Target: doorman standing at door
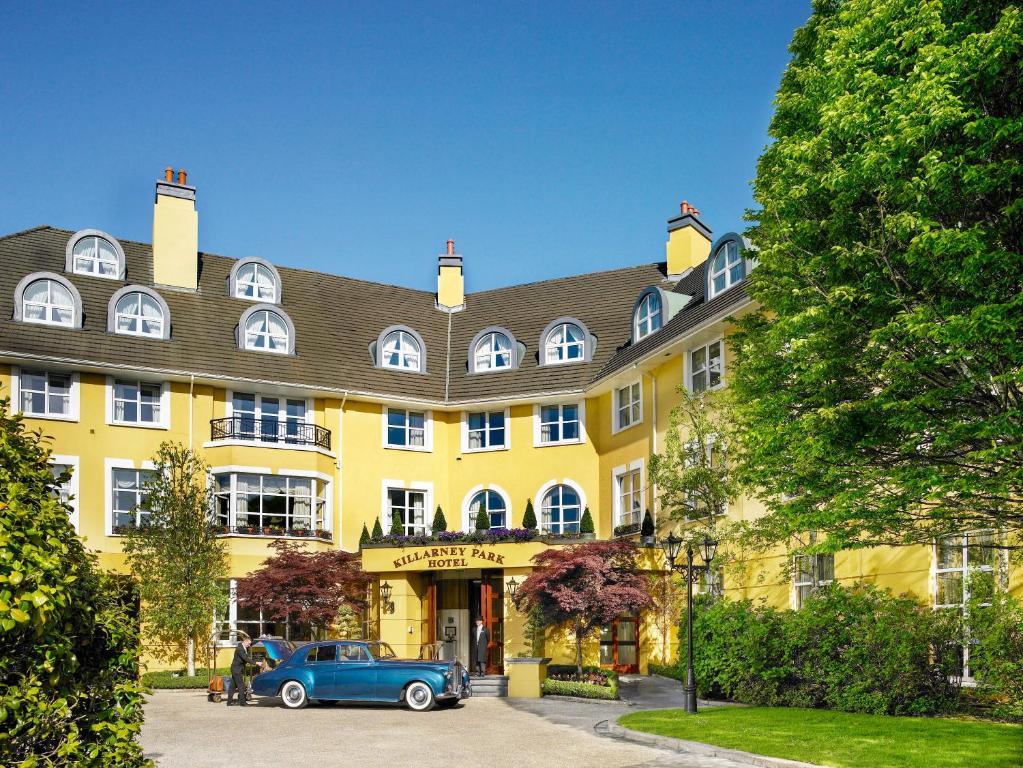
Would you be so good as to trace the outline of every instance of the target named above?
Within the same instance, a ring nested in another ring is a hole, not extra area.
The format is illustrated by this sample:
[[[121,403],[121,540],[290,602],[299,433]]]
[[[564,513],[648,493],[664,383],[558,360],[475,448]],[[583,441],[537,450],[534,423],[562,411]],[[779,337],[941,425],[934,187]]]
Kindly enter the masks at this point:
[[[477,676],[482,677],[485,675],[488,658],[488,647],[490,639],[486,628],[484,627],[482,618],[478,617],[476,619],[470,646],[471,668],[476,671]]]

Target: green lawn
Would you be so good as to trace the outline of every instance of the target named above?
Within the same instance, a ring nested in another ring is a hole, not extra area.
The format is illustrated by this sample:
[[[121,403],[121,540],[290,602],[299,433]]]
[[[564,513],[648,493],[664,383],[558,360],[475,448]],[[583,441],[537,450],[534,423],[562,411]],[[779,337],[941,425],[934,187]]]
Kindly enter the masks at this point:
[[[722,707],[702,710],[698,715],[687,715],[680,710],[643,711],[621,717],[618,723],[631,729],[761,754],[841,768],[1015,768],[1023,765],[1023,726],[964,719],[896,717],[789,708]]]

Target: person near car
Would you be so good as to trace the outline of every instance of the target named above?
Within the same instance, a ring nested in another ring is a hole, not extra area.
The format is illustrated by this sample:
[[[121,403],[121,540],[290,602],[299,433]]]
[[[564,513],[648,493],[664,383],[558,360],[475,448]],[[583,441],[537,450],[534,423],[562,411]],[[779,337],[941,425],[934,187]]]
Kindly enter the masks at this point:
[[[239,705],[244,706],[248,705],[245,688],[244,673],[247,665],[259,667],[260,663],[253,658],[248,652],[251,645],[251,638],[245,637],[236,646],[231,665],[231,685],[227,699],[227,706],[232,706],[235,693],[238,693]]]
[[[475,626],[472,632],[472,636],[470,648],[471,662],[471,667],[475,672],[477,676],[481,677],[485,675],[488,658],[488,647],[490,640],[489,634],[484,625],[483,618],[477,617],[475,621]]]

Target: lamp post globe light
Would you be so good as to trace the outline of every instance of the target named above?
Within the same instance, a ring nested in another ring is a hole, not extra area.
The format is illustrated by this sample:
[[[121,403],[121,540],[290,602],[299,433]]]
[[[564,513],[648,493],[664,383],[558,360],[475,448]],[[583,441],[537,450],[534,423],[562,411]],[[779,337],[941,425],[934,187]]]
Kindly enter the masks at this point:
[[[668,567],[672,570],[683,574],[686,580],[687,592],[687,667],[686,678],[683,688],[683,710],[687,713],[695,714],[697,710],[696,682],[693,658],[693,583],[697,573],[708,570],[716,552],[718,542],[706,534],[700,544],[701,553],[705,562],[704,566],[694,566],[693,561],[694,552],[692,542],[676,537],[672,531],[661,543],[666,556]],[[684,542],[685,546],[686,562],[683,564],[676,562]]]

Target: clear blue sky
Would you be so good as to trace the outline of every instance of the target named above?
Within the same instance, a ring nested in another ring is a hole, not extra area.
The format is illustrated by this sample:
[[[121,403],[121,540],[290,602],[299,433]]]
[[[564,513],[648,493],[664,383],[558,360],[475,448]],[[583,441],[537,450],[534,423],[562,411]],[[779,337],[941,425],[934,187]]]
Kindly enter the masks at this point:
[[[743,210],[752,204],[750,189],[792,32],[809,17],[809,0],[676,2],[349,4],[275,3],[2,3],[0,13],[0,234],[44,223],[69,228],[95,227],[127,239],[150,240],[154,181],[166,165],[185,168],[198,190],[200,249],[231,256],[258,255],[279,263],[433,290],[437,255],[451,236],[465,258],[468,291],[663,259],[666,222],[686,197],[718,235],[742,227]]]

